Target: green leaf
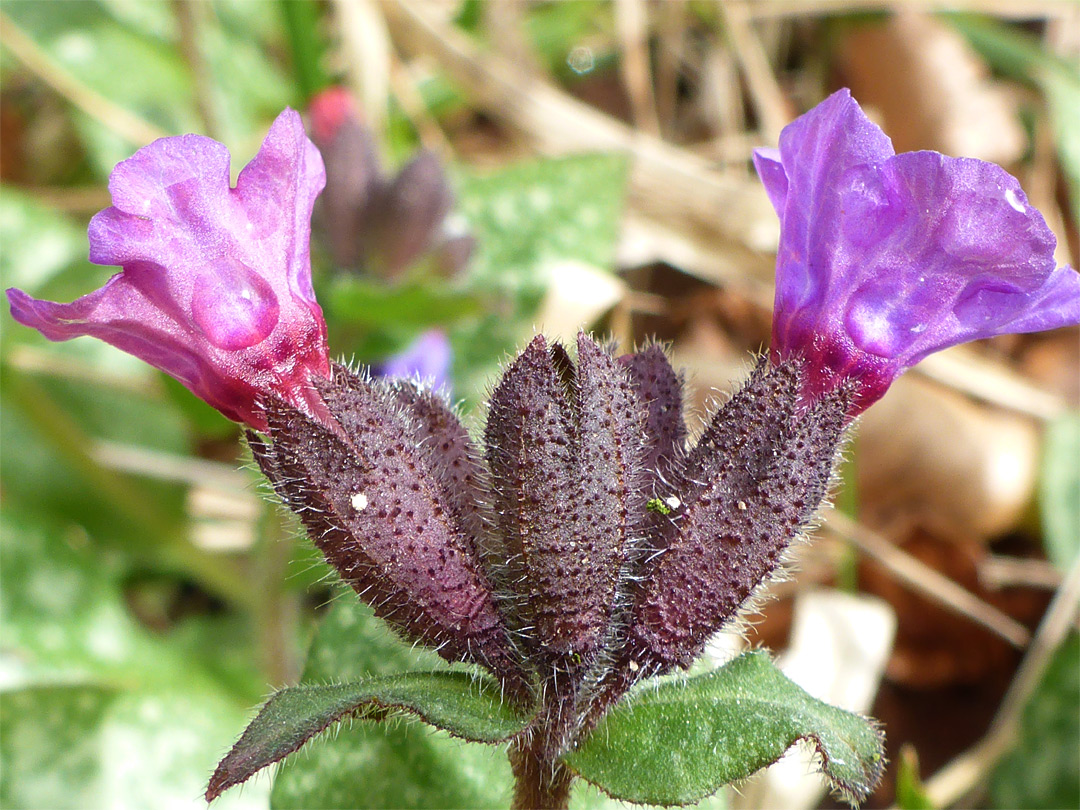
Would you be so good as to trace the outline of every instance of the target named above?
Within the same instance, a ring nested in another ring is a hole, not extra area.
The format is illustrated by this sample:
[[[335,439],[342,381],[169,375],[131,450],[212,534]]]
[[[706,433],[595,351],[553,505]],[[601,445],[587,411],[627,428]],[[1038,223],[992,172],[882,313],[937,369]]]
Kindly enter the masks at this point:
[[[511,802],[511,775],[505,751],[499,746],[466,743],[417,723],[391,725],[358,723],[350,728],[342,727],[339,734],[317,737],[299,756],[288,758],[276,776],[270,803],[275,810],[356,810],[360,808],[412,808],[428,810],[505,810]]]
[[[291,51],[293,72],[297,89],[295,103],[304,108],[314,95],[330,83],[330,79],[323,65],[323,57],[327,47],[320,30],[321,12],[318,4],[296,2],[292,0],[278,0],[278,5]]]
[[[1040,501],[1045,547],[1048,557],[1063,573],[1067,571],[1080,550],[1080,512],[1077,507],[1080,502],[1080,412],[1065,415],[1047,425],[1043,446],[1043,455],[1040,476]]]
[[[500,747],[468,743],[416,723],[373,724],[357,723],[351,727],[338,726],[340,733],[317,737],[304,749],[304,755],[287,759],[276,775],[271,803],[276,810],[379,808],[505,808],[510,804],[511,776],[505,753]],[[450,666],[433,652],[402,643],[351,591],[343,591],[330,608],[312,645],[302,683],[361,679],[415,669],[450,671]]]
[[[483,306],[477,295],[452,288],[434,279],[428,279],[392,286],[357,276],[337,278],[324,297],[329,317],[343,321],[381,328],[396,327],[421,327],[437,324],[446,324],[466,318],[474,318],[482,312]]]
[[[501,742],[520,732],[529,719],[519,716],[501,699],[498,685],[491,678],[460,672],[412,672],[390,676],[376,677],[358,683],[287,688],[279,691],[268,701],[212,776],[206,795],[210,801],[230,787],[244,782],[259,770],[282,759],[333,724],[348,717],[385,719],[387,709],[400,709],[414,713],[427,722],[456,736],[476,742]]]
[[[191,690],[146,691],[105,688],[87,684],[18,689],[0,694],[0,763],[5,777],[0,783],[0,807],[51,808],[58,810],[107,807],[116,810],[139,810],[150,807],[196,807],[196,799],[216,755],[242,720],[240,707],[211,691]],[[215,810],[255,810],[267,806],[267,785],[254,785],[248,790],[226,798]]]
[[[68,218],[40,204],[28,196],[5,184],[0,195],[0,241],[5,247],[0,254],[0,281],[4,288],[17,287],[35,294],[53,276],[78,260],[85,260],[88,248],[85,231]]]
[[[614,23],[611,5],[597,0],[579,0],[572,3],[557,3],[530,7],[525,20],[525,29],[537,53],[555,76],[564,81],[578,79],[599,69],[610,68],[616,64],[616,55],[612,49],[589,48],[589,58],[594,63],[590,66],[573,68],[569,65],[571,53],[583,42],[609,42],[613,40]]]
[[[102,4],[71,0],[57,0],[48,4],[12,3],[4,11],[41,49],[43,57],[93,90],[168,132],[191,132],[196,128],[190,75],[177,49],[161,36],[147,35],[148,27],[140,30],[117,18]],[[94,166],[103,177],[116,163],[130,156],[133,146],[106,126],[79,111],[73,117]]]
[[[478,243],[473,262],[474,274],[498,284],[512,286],[534,282],[534,270],[549,261],[574,260],[604,268],[611,267],[622,209],[626,178],[626,160],[620,156],[593,154],[521,163],[491,174],[461,178],[458,184],[459,207]]]
[[[570,802],[570,810],[627,810],[628,806],[626,802],[609,796],[594,785],[584,780],[580,779],[573,784]],[[693,805],[696,810],[726,810],[728,806],[727,798],[723,790]],[[652,805],[633,805],[639,808],[652,808],[658,806]]]
[[[824,774],[837,792],[851,799],[865,799],[880,777],[884,762],[883,737],[872,721],[816,700],[782,675],[764,652],[751,652],[708,674],[681,681],[665,681],[655,687],[646,686],[615,707],[578,749],[565,758],[574,771],[616,798],[634,802],[667,805],[688,805],[777,761],[790,746],[802,739],[812,743],[820,757]]]
[[[0,773],[0,806],[66,808],[106,807],[129,810],[146,807],[188,806],[201,790],[217,756],[242,728],[245,706],[176,644],[141,628],[128,613],[120,588],[127,567],[122,555],[101,553],[77,526],[65,526],[5,505],[0,523],[0,684]],[[264,785],[230,799],[225,807],[265,807],[267,790]]]
[[[485,316],[459,326],[451,334],[455,359],[455,379],[467,401],[487,388],[499,362],[516,348],[532,325],[532,317],[541,301],[552,269],[567,263],[579,263],[607,270],[612,266],[625,194],[627,163],[621,155],[587,154],[564,158],[540,160],[514,165],[494,173],[459,177],[457,182],[458,208],[477,244],[466,282],[474,289],[499,303]]]
[[[0,782],[0,805],[7,807],[91,807],[97,799],[98,749],[92,734],[101,724],[110,704],[117,697],[114,690],[97,687],[56,687],[0,692],[0,760],[6,777]]]
[[[1017,744],[1013,752],[1002,760],[990,778],[990,807],[1043,809],[1080,807],[1080,761],[1077,756],[1080,743],[1080,635],[1074,632],[1057,652],[1024,712],[1020,726]]]
[[[919,761],[915,749],[909,744],[905,744],[901,750],[897,765],[896,786],[896,805],[902,810],[937,810],[927,794],[919,772]]]
[[[104,556],[89,544],[85,535],[75,528],[68,529],[7,507],[0,519],[0,632],[5,640],[0,651],[0,675],[6,687],[64,682],[94,682],[114,685],[137,678],[161,684],[180,680],[163,659],[161,647],[127,615],[120,592],[117,559]]]
[[[343,587],[337,593],[311,645],[301,683],[316,684],[332,681],[355,681],[374,676],[394,675],[404,671],[450,671],[450,665],[435,653],[425,648],[405,643],[389,629],[385,623],[375,617],[371,608],[360,601],[352,589]]]

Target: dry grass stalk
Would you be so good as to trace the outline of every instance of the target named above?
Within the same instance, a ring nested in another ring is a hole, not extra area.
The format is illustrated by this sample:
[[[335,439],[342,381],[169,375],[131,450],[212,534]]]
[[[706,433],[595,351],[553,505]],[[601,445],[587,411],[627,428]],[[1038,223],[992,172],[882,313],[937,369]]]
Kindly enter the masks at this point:
[[[649,42],[649,24],[645,0],[615,0],[614,8],[617,33],[622,47],[623,57],[620,63],[620,71],[630,100],[634,122],[637,128],[654,136],[660,137],[660,129],[656,103],[653,92],[654,82],[650,65]]]
[[[874,559],[900,581],[946,608],[986,628],[1018,649],[1023,649],[1031,639],[1029,631],[1016,620],[980,599],[957,583],[898,548],[886,539],[838,512],[833,511],[827,515],[826,526],[852,542],[859,551]]]
[[[338,23],[337,27],[341,34],[343,49],[347,57],[346,63],[349,82],[360,99],[367,125],[376,131],[381,131],[386,121],[390,88],[391,52],[390,38],[379,5],[371,0],[334,0],[333,7]]]
[[[736,180],[720,175],[708,161],[633,128],[575,99],[495,54],[481,54],[465,35],[433,19],[411,1],[384,6],[391,33],[406,51],[434,56],[451,77],[470,92],[478,105],[527,137],[535,150],[543,154],[558,155],[583,151],[625,152],[631,159],[631,202],[635,207],[669,226],[707,234],[715,238],[713,249],[729,250],[747,257],[775,246],[778,227],[765,195],[756,182]]]
[[[106,98],[71,74],[19,28],[7,15],[0,12],[0,42],[33,74],[76,107],[110,130],[136,145],[142,146],[169,134],[123,107]]]
[[[792,119],[790,107],[771,68],[766,52],[751,24],[751,15],[746,3],[733,0],[718,0],[717,7],[721,13],[728,39],[740,65],[763,134],[768,143],[773,144],[778,141],[781,129]]]

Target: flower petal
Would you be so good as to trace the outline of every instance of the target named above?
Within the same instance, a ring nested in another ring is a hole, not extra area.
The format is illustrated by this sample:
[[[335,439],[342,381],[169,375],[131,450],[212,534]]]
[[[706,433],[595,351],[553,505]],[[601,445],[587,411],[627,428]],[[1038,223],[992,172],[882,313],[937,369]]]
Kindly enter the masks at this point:
[[[894,155],[891,143],[881,130],[866,118],[847,90],[840,90],[786,127],[781,134],[779,149],[788,184],[788,191],[781,216],[782,232],[778,266],[776,304],[790,312],[819,300],[830,278],[815,265],[819,255],[835,255],[839,246],[836,224],[850,198],[850,188],[858,186],[859,178]]]
[[[126,352],[171,375],[231,419],[245,421],[244,414],[256,392],[250,387],[220,378],[191,347],[189,336],[166,316],[123,274],[116,274],[101,288],[67,305],[36,299],[17,289],[7,289],[12,315],[18,322],[37,330],[50,340],[60,341],[82,336],[95,337]]]
[[[97,337],[141,358],[172,375],[226,415],[260,429],[266,426],[257,401],[262,393],[271,393],[314,415],[325,415],[312,397],[311,376],[329,374],[325,325],[312,289],[308,246],[312,205],[326,179],[320,156],[306,137],[298,114],[288,109],[276,119],[256,158],[241,172],[236,189],[229,188],[230,155],[223,145],[197,135],[162,138],[115,167],[108,184],[115,205],[98,213],[89,225],[90,257],[95,263],[121,265],[124,271],[99,290],[68,305],[37,301],[17,291],[9,291],[14,315],[55,341],[86,334]]]
[[[772,349],[775,359],[798,353],[810,360],[807,376],[809,398],[815,398],[849,377],[863,381],[854,404],[859,411],[881,396],[895,377],[928,354],[965,341],[1006,333],[1050,328],[1080,321],[1080,277],[1066,268],[1056,269],[1053,254],[1056,240],[1039,213],[1030,206],[1017,181],[997,165],[925,151],[894,156],[888,138],[865,117],[846,91],[840,91],[787,127],[781,135],[779,168],[773,152],[755,154],[755,162],[781,217]]]
[[[417,379],[426,383],[433,389],[437,390],[448,386],[452,361],[452,349],[444,331],[437,329],[432,329],[423,333],[404,350],[385,361],[379,370],[382,376],[394,378]]]
[[[965,341],[1018,331],[1024,320],[1059,325],[1070,322],[1069,305],[1056,297],[1040,303],[1038,294],[1054,275],[1065,293],[1076,273],[1058,274],[1054,262],[1055,239],[1038,211],[1030,207],[1017,181],[998,166],[977,160],[947,157],[930,151],[898,155],[883,166],[879,179],[887,202],[876,218],[888,223],[887,229],[864,225],[864,231],[886,231],[865,251],[852,244],[843,286],[834,285],[835,300],[843,308],[846,328],[859,348],[911,366],[930,353]],[[854,231],[858,224],[848,215],[839,230]],[[1080,311],[1080,300],[1071,301],[1072,321]]]
[[[274,122],[257,155],[240,173],[234,193],[246,215],[249,238],[262,241],[269,238],[273,247],[282,251],[278,255],[287,258],[286,275],[292,292],[318,310],[311,282],[309,247],[311,213],[316,199],[326,184],[325,168],[319,151],[306,136],[301,118],[294,110],[286,109]],[[261,248],[271,247],[263,243]]]
[[[783,216],[788,188],[787,176],[782,164],[779,149],[761,148],[753,150],[753,162],[773,206],[778,215]]]

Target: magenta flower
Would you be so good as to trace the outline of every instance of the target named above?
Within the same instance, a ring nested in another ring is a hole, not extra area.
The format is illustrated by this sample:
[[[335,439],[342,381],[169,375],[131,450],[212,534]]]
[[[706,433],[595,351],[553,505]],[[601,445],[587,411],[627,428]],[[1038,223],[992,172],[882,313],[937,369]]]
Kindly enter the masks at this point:
[[[756,150],[755,165],[781,221],[771,352],[775,361],[799,354],[808,360],[807,396],[813,400],[847,380],[854,380],[857,391],[852,417],[876,401],[902,372],[931,353],[966,341],[1007,333],[1030,332],[1080,323],[1080,275],[1068,267],[1056,267],[1053,256],[1056,240],[1037,210],[1030,206],[1016,179],[994,164],[930,152],[895,154],[889,139],[862,112],[847,90],[839,91],[783,129],[778,150]]]
[[[14,318],[55,341],[86,335],[99,338],[165,371],[228,417],[260,430],[267,425],[259,400],[271,393],[320,420],[326,411],[312,385],[313,376],[326,377],[330,374],[325,323],[312,289],[309,251],[310,211],[326,180],[319,150],[306,138],[299,114],[287,108],[274,122],[257,156],[240,172],[235,189],[230,187],[230,156],[224,145],[198,135],[162,138],[115,167],[108,182],[114,205],[98,213],[89,225],[90,261],[124,268],[100,289],[67,305],[35,299],[18,289],[7,290]]]

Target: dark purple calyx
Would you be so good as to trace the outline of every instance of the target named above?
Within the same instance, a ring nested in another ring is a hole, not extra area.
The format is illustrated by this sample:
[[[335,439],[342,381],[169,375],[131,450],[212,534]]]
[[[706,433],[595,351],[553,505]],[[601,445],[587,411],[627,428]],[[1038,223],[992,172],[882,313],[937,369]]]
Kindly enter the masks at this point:
[[[582,332],[578,337],[575,414],[578,426],[577,486],[567,516],[573,536],[566,573],[582,597],[576,613],[561,611],[560,628],[565,637],[580,639],[573,651],[585,657],[595,651],[610,623],[622,585],[623,565],[644,539],[647,496],[649,489],[648,450],[645,428],[646,417],[633,381],[624,366]]]
[[[368,381],[335,366],[333,379],[322,384],[320,394],[342,430],[334,433],[290,407],[275,403],[268,406],[270,442],[249,436],[255,458],[285,503],[299,515],[313,541],[340,574],[378,614],[411,640],[436,649],[446,660],[480,663],[518,689],[524,682],[473,537],[465,527],[476,518],[468,509],[475,480],[455,466],[451,455],[434,463],[424,444],[440,441],[458,449],[462,465],[470,450],[461,440],[456,418],[423,396],[410,395],[384,381]]]
[[[645,466],[659,482],[670,478],[674,468],[680,463],[684,455],[686,432],[682,400],[682,380],[672,367],[662,347],[654,343],[639,352],[623,356],[619,360],[629,373],[639,400],[646,413],[645,427],[647,440]]]
[[[646,513],[645,416],[631,378],[623,366],[583,333],[579,336],[576,368],[561,345],[549,346],[542,336],[536,338],[509,368],[492,395],[486,438],[497,525],[507,556],[508,581],[520,581],[519,627],[544,656],[574,667],[584,665],[607,638],[619,589],[620,575],[630,547],[642,537],[641,524]]]
[[[806,531],[827,490],[835,455],[844,432],[849,394],[846,390],[831,393],[807,411],[799,405],[802,366],[794,360],[773,368],[763,360],[744,387],[718,412],[688,459],[677,530],[666,548],[643,570],[643,584],[634,604],[627,645],[620,659],[636,678],[690,665],[703,650],[710,637],[735,616],[762,582],[782,565],[784,552],[795,538]]]

